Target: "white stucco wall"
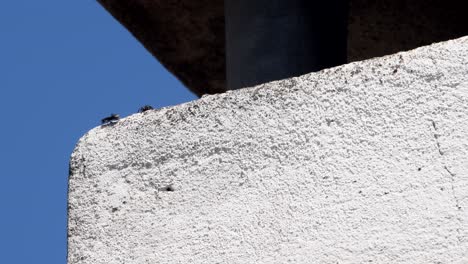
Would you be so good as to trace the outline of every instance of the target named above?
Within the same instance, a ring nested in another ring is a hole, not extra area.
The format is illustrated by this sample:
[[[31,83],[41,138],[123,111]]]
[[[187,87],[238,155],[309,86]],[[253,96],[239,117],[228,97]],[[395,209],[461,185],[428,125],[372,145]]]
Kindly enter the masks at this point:
[[[112,126],[98,127],[88,132],[79,142],[72,156],[69,192],[69,263],[127,263],[464,263],[468,263],[468,37],[395,55],[354,63],[308,75],[218,95],[208,96],[190,103],[130,116]]]

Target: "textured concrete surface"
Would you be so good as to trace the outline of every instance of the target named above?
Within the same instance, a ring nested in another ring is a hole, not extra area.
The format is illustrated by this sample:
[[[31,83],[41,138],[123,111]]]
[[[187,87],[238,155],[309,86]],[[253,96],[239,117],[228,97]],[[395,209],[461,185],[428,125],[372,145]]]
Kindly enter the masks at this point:
[[[308,75],[217,95],[206,96],[199,100],[174,107],[148,111],[122,119],[115,125],[94,128],[80,139],[71,157],[69,191],[69,263],[107,263],[368,263],[468,263],[468,37],[386,57],[354,63]]]
[[[178,78],[193,92],[198,95],[218,93],[226,91],[224,12],[223,0],[97,0],[121,23],[170,71]],[[348,48],[348,57],[351,62],[394,53],[399,51],[412,49],[420,46],[468,35],[468,17],[465,12],[468,8],[468,0],[349,0],[350,6]]]

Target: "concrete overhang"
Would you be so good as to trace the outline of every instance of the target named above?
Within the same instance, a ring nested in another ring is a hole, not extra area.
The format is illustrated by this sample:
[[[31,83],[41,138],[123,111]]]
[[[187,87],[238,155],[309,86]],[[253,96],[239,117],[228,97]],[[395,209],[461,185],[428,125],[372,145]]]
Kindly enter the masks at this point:
[[[220,93],[226,92],[224,13],[224,0],[98,0],[107,10],[131,32],[146,48],[155,57],[186,86],[197,95]],[[408,50],[432,43],[468,35],[468,17],[465,12],[468,8],[468,1],[460,0],[381,0],[377,1],[365,0],[350,0],[348,48],[348,61],[356,61],[390,54],[400,51]]]

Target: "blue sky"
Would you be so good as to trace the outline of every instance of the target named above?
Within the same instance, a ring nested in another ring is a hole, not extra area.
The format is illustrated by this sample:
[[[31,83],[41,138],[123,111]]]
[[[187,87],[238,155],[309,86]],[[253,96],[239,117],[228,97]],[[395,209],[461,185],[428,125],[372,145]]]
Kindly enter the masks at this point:
[[[47,264],[66,263],[66,221],[68,161],[75,144],[82,135],[92,128],[99,125],[100,119],[112,113],[118,113],[122,116],[127,116],[137,111],[140,106],[149,104],[156,108],[178,104],[196,99],[194,95],[185,88],[171,75],[117,22],[93,0],[77,1],[50,0],[45,1],[3,1],[0,11],[0,166],[0,263],[10,264],[21,263]]]

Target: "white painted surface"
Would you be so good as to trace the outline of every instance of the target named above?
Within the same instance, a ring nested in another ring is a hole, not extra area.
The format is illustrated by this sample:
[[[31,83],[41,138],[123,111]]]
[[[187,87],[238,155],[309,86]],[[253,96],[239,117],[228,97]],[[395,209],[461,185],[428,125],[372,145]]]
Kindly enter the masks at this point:
[[[295,78],[204,98],[184,105],[133,115],[120,121],[116,125],[94,128],[80,140],[72,156],[69,195],[69,263],[296,263],[468,263],[468,37],[407,52],[347,65]],[[163,191],[169,184],[174,188],[173,192]]]

